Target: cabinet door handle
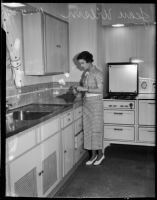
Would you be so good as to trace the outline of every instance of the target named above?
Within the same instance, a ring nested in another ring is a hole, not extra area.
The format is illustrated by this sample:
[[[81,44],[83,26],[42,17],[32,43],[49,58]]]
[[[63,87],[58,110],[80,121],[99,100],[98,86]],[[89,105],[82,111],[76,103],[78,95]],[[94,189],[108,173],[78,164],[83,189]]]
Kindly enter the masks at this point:
[[[69,119],[68,117],[68,121],[71,121],[70,117]]]
[[[64,149],[64,153],[67,153],[66,149],[65,151]]]
[[[43,169],[42,171],[37,174],[40,176],[44,173]]]
[[[61,45],[57,44],[56,46],[57,48],[61,48]]]
[[[118,131],[122,131],[123,129],[118,128],[114,128],[114,130]]]
[[[114,112],[114,114],[117,114],[122,115],[123,113]]]

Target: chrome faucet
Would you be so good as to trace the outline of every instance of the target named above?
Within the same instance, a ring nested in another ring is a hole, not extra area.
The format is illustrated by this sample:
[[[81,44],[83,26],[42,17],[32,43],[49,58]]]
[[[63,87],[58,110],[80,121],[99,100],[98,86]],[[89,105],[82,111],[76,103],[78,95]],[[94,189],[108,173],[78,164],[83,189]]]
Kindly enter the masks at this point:
[[[12,105],[10,102],[9,104],[7,100],[6,103],[6,113]]]

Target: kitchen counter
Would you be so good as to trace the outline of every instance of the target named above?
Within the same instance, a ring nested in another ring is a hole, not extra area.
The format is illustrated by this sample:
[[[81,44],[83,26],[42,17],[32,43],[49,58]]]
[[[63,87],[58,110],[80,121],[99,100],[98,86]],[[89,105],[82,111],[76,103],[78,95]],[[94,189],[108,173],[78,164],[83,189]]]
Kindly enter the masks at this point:
[[[51,102],[49,101],[45,101],[40,101],[37,103],[36,104],[48,104],[53,106],[58,105],[62,105],[63,107],[55,112],[54,113],[50,111],[44,116],[38,119],[24,120],[12,120],[10,128],[10,130],[6,130],[6,138],[10,137],[23,131],[36,125],[37,125],[42,122],[58,115],[72,108],[73,108],[74,105],[79,103],[80,105],[81,101],[81,98],[76,98],[74,102],[72,103],[68,103],[66,102],[62,99],[56,97],[54,98],[53,98]],[[24,110],[28,105],[21,107],[20,109]],[[14,111],[19,110],[19,108],[18,108],[11,110]],[[34,105],[32,104],[31,104],[29,105]]]
[[[142,93],[144,94],[138,94],[136,98],[136,99],[140,100],[141,99],[149,99],[147,100],[151,99],[149,100],[153,99],[152,100],[156,98],[156,94],[154,93],[144,93],[146,94]]]

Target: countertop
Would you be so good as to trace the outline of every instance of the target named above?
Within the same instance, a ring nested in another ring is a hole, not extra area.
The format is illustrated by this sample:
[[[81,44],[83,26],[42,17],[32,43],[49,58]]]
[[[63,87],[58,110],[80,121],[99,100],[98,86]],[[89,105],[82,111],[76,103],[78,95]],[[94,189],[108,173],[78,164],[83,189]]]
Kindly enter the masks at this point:
[[[65,106],[65,107],[59,110],[54,113],[49,112],[48,114],[38,119],[32,120],[13,120],[13,122],[11,124],[11,130],[6,130],[6,138],[8,138],[19,133],[28,129],[43,122],[44,121],[56,116],[72,108],[73,108],[74,105],[82,102],[81,99],[82,98],[76,98],[74,102],[72,103],[68,103],[66,102],[62,99],[55,97],[57,98],[52,98],[54,99],[50,102],[51,101],[38,101],[37,105],[38,104],[49,104],[56,105],[54,104],[60,105],[60,104]],[[13,110],[18,110],[18,108],[17,108]]]
[[[150,99],[151,100],[152,98],[152,100],[156,98],[156,94],[154,93],[140,93],[142,94],[138,94],[136,98],[137,99],[139,100],[142,99],[140,100],[145,99],[149,100]]]

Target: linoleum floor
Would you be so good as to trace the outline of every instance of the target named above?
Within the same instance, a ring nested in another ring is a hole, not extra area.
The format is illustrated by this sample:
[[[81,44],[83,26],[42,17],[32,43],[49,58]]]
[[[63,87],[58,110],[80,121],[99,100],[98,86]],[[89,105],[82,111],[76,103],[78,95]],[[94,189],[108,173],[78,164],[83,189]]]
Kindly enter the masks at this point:
[[[86,160],[82,163],[80,165],[71,177],[67,181],[63,186],[56,194],[53,198],[96,198],[127,198],[134,197],[132,198],[141,197],[155,197],[155,163],[154,148],[152,147],[135,146],[129,145],[112,145],[106,148],[105,154],[106,158],[99,166],[93,166],[95,165],[87,166],[85,164]]]

